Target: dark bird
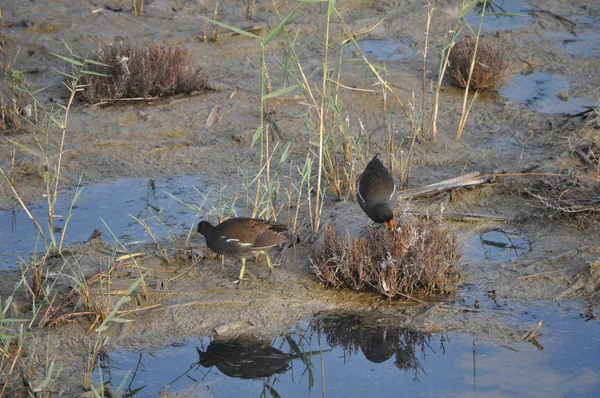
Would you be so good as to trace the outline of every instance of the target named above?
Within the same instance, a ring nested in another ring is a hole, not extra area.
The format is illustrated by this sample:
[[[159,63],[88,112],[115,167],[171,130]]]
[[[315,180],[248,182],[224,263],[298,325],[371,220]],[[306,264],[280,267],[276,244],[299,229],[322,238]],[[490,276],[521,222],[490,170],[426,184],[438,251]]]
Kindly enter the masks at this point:
[[[357,182],[357,192],[356,197],[359,204],[363,211],[374,221],[378,223],[387,223],[393,230],[393,209],[397,200],[397,187],[392,176],[388,170],[375,155],[367,165]]]
[[[207,246],[213,251],[221,255],[241,258],[242,265],[237,283],[242,282],[244,274],[246,258],[256,254],[264,254],[267,260],[267,264],[269,268],[269,278],[273,268],[268,254],[265,250],[282,243],[286,242],[287,238],[283,233],[288,229],[283,225],[260,219],[248,218],[231,218],[215,226],[204,220],[198,224],[197,232],[201,233],[205,238]]]

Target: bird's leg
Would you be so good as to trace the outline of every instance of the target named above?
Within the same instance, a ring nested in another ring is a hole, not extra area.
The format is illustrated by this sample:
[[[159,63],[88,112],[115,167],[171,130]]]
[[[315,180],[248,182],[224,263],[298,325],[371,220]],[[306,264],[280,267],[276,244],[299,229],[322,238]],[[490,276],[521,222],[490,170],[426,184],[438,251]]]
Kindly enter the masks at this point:
[[[273,267],[271,263],[269,255],[264,251],[262,251],[258,253],[260,254],[264,254],[267,260],[267,264],[269,268],[269,274],[264,278],[260,278],[264,280],[269,278],[271,276],[273,269]]]
[[[231,284],[235,284],[239,288],[244,280],[248,280],[247,278],[243,278],[246,272],[245,267],[245,258],[242,258],[242,264],[238,278],[236,280],[220,283],[219,286],[225,286]],[[248,273],[252,278],[256,278],[249,272]]]
[[[238,279],[236,283],[239,283],[241,286],[241,283],[244,279],[245,269],[245,265],[246,259],[244,258],[242,258],[242,266],[240,270],[240,273]]]
[[[225,263],[224,259],[225,259],[224,255],[221,255],[222,265],[222,271],[225,271]]]
[[[240,274],[239,275],[238,280],[240,283],[243,279],[243,278],[245,271],[245,258],[242,258],[242,266],[240,270]]]

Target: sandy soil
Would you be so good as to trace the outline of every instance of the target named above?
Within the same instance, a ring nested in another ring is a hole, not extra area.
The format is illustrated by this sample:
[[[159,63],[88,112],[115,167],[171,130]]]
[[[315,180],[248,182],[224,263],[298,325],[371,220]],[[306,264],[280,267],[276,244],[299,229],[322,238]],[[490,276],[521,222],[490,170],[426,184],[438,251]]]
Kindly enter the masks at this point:
[[[125,40],[186,46],[204,69],[213,91],[157,101],[122,103],[104,108],[77,103],[69,118],[63,174],[65,187],[72,186],[81,176],[86,184],[132,176],[162,177],[185,174],[202,175],[207,184],[237,186],[242,194],[240,169],[256,170],[257,147],[250,146],[251,134],[259,123],[259,76],[249,64],[259,65],[260,45],[249,38],[222,32],[217,43],[203,42],[203,31],[210,28],[199,16],[212,14],[213,1],[158,0],[147,3],[143,17],[108,11],[101,1],[78,2],[58,1],[10,2],[2,6],[3,22],[26,22],[5,29],[7,59],[12,59],[20,48],[14,67],[23,71],[32,88],[49,87],[37,95],[42,103],[64,103],[66,94],[54,69],[63,67],[50,53],[66,54],[62,38],[80,55],[97,49],[99,44]],[[286,249],[278,259],[281,266],[268,281],[255,281],[245,289],[217,285],[234,277],[239,270],[231,259],[223,272],[219,261],[201,257],[195,263],[176,261],[167,265],[148,249],[139,263],[148,270],[149,295],[145,298],[139,293],[128,308],[158,306],[128,315],[133,321],[111,330],[110,348],[158,347],[194,335],[226,335],[244,333],[273,336],[286,331],[289,325],[325,310],[375,310],[395,318],[399,324],[425,331],[460,331],[495,341],[508,341],[524,329],[490,307],[475,311],[451,310],[455,297],[418,305],[385,301],[365,294],[321,288],[309,268],[310,243],[305,235],[302,242]],[[490,228],[509,227],[519,230],[532,247],[523,257],[506,262],[463,259],[466,281],[482,292],[495,291],[496,297],[525,304],[569,298],[597,303],[600,251],[599,219],[543,218],[513,193],[521,182],[514,180],[405,204],[410,210],[448,211],[493,214],[506,218],[504,223],[448,223],[464,248],[469,246],[473,237]],[[599,141],[599,130],[563,130],[563,116],[540,113],[499,96],[484,97],[475,103],[461,141],[453,140],[463,96],[457,88],[446,86],[442,96],[437,140],[417,144],[409,187],[421,186],[471,171],[513,173],[537,166],[536,172],[553,172],[567,168],[585,170],[569,151],[570,145],[587,139]],[[598,98],[600,83],[600,58],[565,55],[545,33],[566,30],[565,24],[550,14],[538,13],[524,29],[496,32],[513,54],[516,72],[531,70],[562,74],[570,79],[569,97]],[[422,1],[387,1],[349,0],[337,4],[345,22],[354,32],[369,29],[383,19],[367,36],[372,39],[394,39],[416,50],[423,48],[425,15]],[[94,335],[87,334],[88,321],[79,321],[46,330],[62,353],[63,379],[71,378],[72,391],[80,391],[80,373],[87,358],[85,348]],[[360,122],[373,136],[374,151],[384,150],[381,94],[344,90],[340,92],[351,131],[359,131]],[[0,145],[0,167],[11,171],[19,194],[28,202],[42,198],[43,163],[18,149],[13,157],[14,146],[3,139]],[[300,7],[291,30],[300,32],[297,48],[307,74],[321,70],[323,18],[313,16],[324,13],[325,4]],[[302,118],[307,112],[306,106],[292,95],[277,102],[276,120],[283,141],[293,142],[292,158],[300,162],[304,156],[306,138]],[[405,101],[420,91],[422,59],[417,55],[388,63],[389,81]],[[592,1],[532,1],[531,4],[578,22],[574,29],[588,29],[590,21],[600,19],[600,5]],[[357,232],[368,220],[355,203],[329,201],[324,208],[325,224],[332,223],[341,231]],[[270,2],[258,2],[253,21],[246,21],[238,1],[221,1],[223,20],[232,25],[265,24],[271,28],[277,21]],[[107,267],[105,248],[97,242],[72,248],[86,275],[90,276]],[[457,11],[454,2],[441,1],[433,19],[431,38],[439,48],[444,31],[452,26]],[[345,64],[341,84],[368,89],[375,83],[360,63]],[[267,52],[272,84],[281,85],[284,74],[275,64],[282,51],[274,42]],[[127,287],[136,275],[132,268],[123,267],[114,276],[115,289]],[[30,131],[18,131],[4,136],[28,146],[36,144]],[[397,143],[407,137],[408,123],[396,108]],[[16,203],[5,183],[0,188],[0,207],[7,209]],[[3,298],[18,278],[13,272],[4,272],[0,287]],[[218,120],[208,129],[203,124],[215,104],[221,104]],[[342,40],[341,25],[336,21],[332,29],[334,41]],[[261,276],[266,267],[250,264],[249,270]],[[432,60],[428,75],[435,79],[438,60]],[[197,254],[204,243],[200,237],[193,237]],[[109,1],[109,5],[129,7],[129,1]],[[282,4],[282,14],[289,12],[294,4]],[[51,141],[58,146],[58,133]]]

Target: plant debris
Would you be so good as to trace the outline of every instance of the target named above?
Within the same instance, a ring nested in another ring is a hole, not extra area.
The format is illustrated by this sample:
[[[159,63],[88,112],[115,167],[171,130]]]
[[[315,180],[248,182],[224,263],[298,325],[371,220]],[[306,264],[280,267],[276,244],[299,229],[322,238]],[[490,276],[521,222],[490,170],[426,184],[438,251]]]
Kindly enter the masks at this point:
[[[456,265],[460,257],[456,238],[449,235],[447,231],[441,228],[439,221],[423,219],[418,220],[406,216],[398,218],[399,228],[395,231],[386,228],[366,227],[364,238],[357,236],[345,240],[340,238],[332,226],[326,227],[323,247],[317,249],[311,260],[312,267],[319,279],[334,288],[349,288],[360,291],[374,291],[390,299],[398,297],[406,299],[414,299],[413,295],[421,296],[454,293],[461,279],[462,270]]]
[[[85,66],[92,74],[84,74],[83,81],[85,87],[82,92],[84,99],[90,103],[96,103],[106,101],[113,101],[123,98],[136,98],[145,99],[149,97],[162,97],[182,93],[190,93],[204,89],[206,85],[206,79],[203,70],[195,64],[187,49],[180,47],[167,47],[160,45],[152,45],[145,47],[130,46],[123,44],[111,45],[101,47],[97,55],[89,58],[95,62]]]
[[[525,200],[527,204],[535,208],[540,209],[546,214],[553,216],[582,214],[587,215],[600,213],[600,190],[598,187],[599,182],[586,179],[581,179],[571,175],[566,175],[562,176],[548,176],[531,183],[527,186],[521,188],[521,192],[525,195]]]
[[[509,75],[509,64],[504,50],[494,38],[480,38],[478,44],[476,61],[474,66],[470,83],[470,88],[474,90],[498,90],[507,83]],[[475,44],[475,39],[471,36],[467,36],[461,40],[456,42],[449,55],[449,61],[448,74],[454,83],[464,88],[466,88],[472,61]]]

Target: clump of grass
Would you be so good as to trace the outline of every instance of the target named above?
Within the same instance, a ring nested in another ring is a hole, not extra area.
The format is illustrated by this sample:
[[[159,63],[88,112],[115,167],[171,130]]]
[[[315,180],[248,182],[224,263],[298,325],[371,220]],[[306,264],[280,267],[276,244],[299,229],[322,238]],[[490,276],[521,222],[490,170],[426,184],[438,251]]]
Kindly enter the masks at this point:
[[[368,227],[363,237],[357,236],[345,240],[340,238],[333,227],[328,226],[325,231],[324,242],[311,259],[312,267],[319,278],[329,286],[336,288],[349,288],[360,291],[374,291],[390,299],[398,297],[409,298],[438,294],[447,294],[455,292],[460,281],[461,271],[456,265],[460,257],[456,238],[449,235],[447,231],[441,228],[439,222],[430,220],[414,220],[408,217],[399,217],[399,229],[395,231],[385,228]]]
[[[206,79],[203,70],[193,60],[187,49],[180,47],[168,47],[154,44],[144,47],[122,44],[104,45],[96,55],[90,57],[91,62],[87,65],[92,74],[86,74],[83,80],[85,87],[81,94],[90,103],[96,103],[104,101],[113,101],[123,98],[139,98],[160,97],[183,93],[190,93],[204,89],[206,85]]]
[[[7,90],[5,91],[0,89],[0,132],[7,132],[19,130],[21,126],[21,116],[26,116],[32,106],[27,107],[24,93],[27,89],[24,74],[20,71],[13,68],[11,64],[0,61],[0,67]],[[4,96],[6,94],[6,102]]]
[[[493,38],[479,38],[475,63],[470,82],[470,88],[474,90],[498,90],[506,84],[509,76],[509,63],[507,59],[506,53],[502,46]],[[461,40],[456,42],[449,55],[449,61],[448,74],[455,84],[465,88],[469,78],[469,72],[473,58],[476,40],[471,36],[467,36]]]

